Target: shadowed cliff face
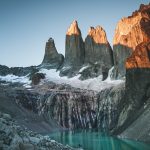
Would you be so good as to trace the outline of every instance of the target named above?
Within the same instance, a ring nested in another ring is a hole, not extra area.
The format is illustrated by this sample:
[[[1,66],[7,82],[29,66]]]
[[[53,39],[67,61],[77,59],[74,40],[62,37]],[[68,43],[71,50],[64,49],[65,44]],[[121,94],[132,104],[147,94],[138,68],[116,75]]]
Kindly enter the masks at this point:
[[[118,68],[119,76],[116,76],[116,78],[125,76],[125,68],[124,66],[126,58],[128,58],[138,45],[144,42],[148,42],[150,38],[150,5],[141,5],[139,10],[134,12],[132,15],[126,18],[121,19],[118,23],[116,28],[113,42],[114,60],[116,71]]]
[[[44,60],[43,58],[42,66],[50,69],[54,68],[58,69],[57,68],[62,65],[64,59],[63,55],[58,53],[55,46],[54,40],[51,38],[47,41],[49,42],[46,42],[45,51]]]
[[[65,65],[69,65],[74,67],[78,66],[82,66],[84,62],[84,45],[81,35],[77,35],[73,34],[71,35],[66,35],[66,44],[65,59]]]
[[[122,105],[119,105],[123,102],[121,100],[124,95],[124,84],[123,84],[116,87],[112,87],[108,89],[102,91],[98,93],[93,91],[88,91],[71,88],[67,90],[51,90],[47,91],[43,98],[38,99],[38,112],[42,115],[46,116],[50,119],[51,119],[55,120],[58,124],[65,128],[74,129],[85,129],[94,128],[102,130],[111,130],[116,127],[115,126],[117,122],[120,113],[122,109]]]
[[[125,93],[124,102],[122,103],[123,107],[123,108],[120,114],[117,126],[117,133],[121,133],[131,125],[131,127],[133,122],[140,116],[143,115],[146,110],[150,108],[150,76],[149,78],[150,73],[150,69],[146,68],[130,68],[126,70],[126,80]],[[139,123],[139,130],[143,130],[143,126],[140,126],[140,122],[138,122],[137,127]],[[138,137],[134,137],[136,138],[140,138],[140,136],[142,136],[142,132],[141,135],[139,133]],[[144,118],[143,118],[143,122],[145,121],[146,123],[146,119]],[[148,133],[145,133],[146,136],[148,136]],[[131,134],[132,136],[132,133]]]
[[[118,44],[119,45],[115,45],[113,46],[114,52],[113,50],[114,63],[113,78],[115,79],[119,79],[124,77],[126,73],[125,64],[126,60],[132,53],[132,48],[128,47],[124,45]]]
[[[149,109],[150,99],[150,42],[143,42],[136,47],[134,51],[128,59],[127,57],[126,64],[126,84],[124,102],[124,107],[120,115],[118,123],[118,132],[122,132],[123,131],[130,125],[132,129],[132,124],[138,117],[142,115]],[[138,135],[139,137],[137,138],[141,138],[145,134],[146,140],[148,136],[149,129],[147,129],[146,133],[143,129],[144,134]],[[127,133],[130,137],[134,137],[136,135],[134,131],[130,133],[129,134],[127,130]],[[140,123],[136,124],[137,128],[141,129],[142,127]],[[142,117],[141,120],[147,122],[146,120],[147,118]],[[126,132],[123,133],[126,134]]]

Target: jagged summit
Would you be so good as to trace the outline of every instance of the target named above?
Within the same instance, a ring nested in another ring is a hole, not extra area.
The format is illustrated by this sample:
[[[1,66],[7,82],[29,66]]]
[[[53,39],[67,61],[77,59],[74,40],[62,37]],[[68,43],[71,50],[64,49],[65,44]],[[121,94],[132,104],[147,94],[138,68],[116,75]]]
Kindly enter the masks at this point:
[[[48,42],[53,42],[54,44],[54,40],[51,36],[48,40]]]
[[[80,30],[78,26],[78,22],[75,20],[74,20],[68,29],[66,35],[70,35],[68,36],[73,35],[80,35],[81,34]]]
[[[106,35],[106,33],[102,27],[100,26],[95,27],[97,28],[91,27],[90,28],[88,32],[88,35],[92,37],[95,43],[100,44],[107,44],[108,43]]]
[[[139,10],[132,13],[132,16],[122,18],[118,23],[115,31],[115,35],[113,41],[113,45],[121,44],[126,46],[130,48],[132,48],[132,50],[135,50],[136,46],[141,43],[143,42],[147,42],[149,40],[150,36],[150,4],[148,5],[141,4]]]
[[[46,41],[45,52],[44,58],[42,64],[43,65],[49,66],[49,68],[57,68],[62,64],[64,59],[63,55],[58,53],[56,48],[55,45],[54,40],[53,38],[49,38],[48,41],[47,43]]]

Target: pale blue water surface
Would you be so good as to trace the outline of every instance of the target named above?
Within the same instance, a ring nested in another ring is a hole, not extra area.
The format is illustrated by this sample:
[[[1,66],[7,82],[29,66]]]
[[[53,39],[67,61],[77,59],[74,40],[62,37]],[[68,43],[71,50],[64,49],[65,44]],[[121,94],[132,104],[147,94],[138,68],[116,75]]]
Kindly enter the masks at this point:
[[[125,139],[121,139],[114,137],[108,135],[100,132],[92,131],[85,131],[81,130],[83,131],[70,131],[51,133],[49,136],[53,139],[65,145],[67,145],[71,146],[75,148],[82,148],[85,150],[150,150],[150,145],[140,142]]]

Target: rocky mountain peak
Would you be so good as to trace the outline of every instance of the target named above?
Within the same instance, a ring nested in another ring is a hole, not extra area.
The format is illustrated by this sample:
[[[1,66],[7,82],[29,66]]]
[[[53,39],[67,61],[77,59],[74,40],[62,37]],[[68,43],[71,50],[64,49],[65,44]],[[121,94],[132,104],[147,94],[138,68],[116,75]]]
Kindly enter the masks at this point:
[[[49,38],[47,42],[46,41],[45,52],[44,58],[42,64],[42,65],[46,65],[50,67],[48,68],[57,68],[62,64],[64,59],[63,55],[59,54],[57,51],[56,46],[55,48],[55,43],[53,38]]]
[[[48,40],[47,44],[46,42],[46,47],[53,47],[54,48],[53,51],[57,52],[56,48],[55,47],[54,39],[50,37]]]
[[[100,44],[107,44],[108,43],[105,31],[104,30],[101,26],[97,26],[96,28],[92,27],[91,26],[88,32],[88,35],[92,37],[95,43]]]
[[[78,26],[78,22],[75,20],[74,20],[68,29],[66,35],[80,35],[81,34],[80,30]]]

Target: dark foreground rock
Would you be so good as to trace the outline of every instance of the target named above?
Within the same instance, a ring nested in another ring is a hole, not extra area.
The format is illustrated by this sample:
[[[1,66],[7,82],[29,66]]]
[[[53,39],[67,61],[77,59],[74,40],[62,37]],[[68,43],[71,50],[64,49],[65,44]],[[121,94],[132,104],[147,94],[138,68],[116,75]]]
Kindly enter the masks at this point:
[[[0,112],[0,149],[5,150],[43,150],[72,150],[74,149],[68,146],[64,146],[51,139],[47,136],[43,136],[41,135],[28,130],[25,128],[21,127],[12,119],[10,115],[6,114]]]

